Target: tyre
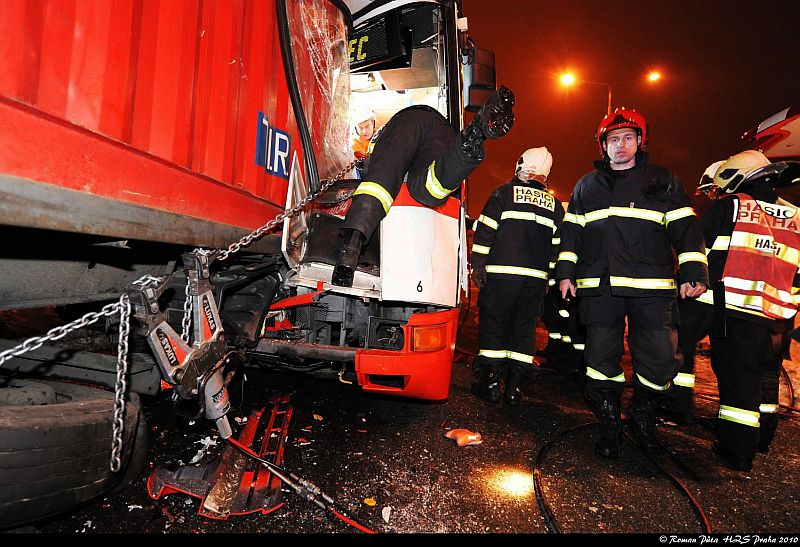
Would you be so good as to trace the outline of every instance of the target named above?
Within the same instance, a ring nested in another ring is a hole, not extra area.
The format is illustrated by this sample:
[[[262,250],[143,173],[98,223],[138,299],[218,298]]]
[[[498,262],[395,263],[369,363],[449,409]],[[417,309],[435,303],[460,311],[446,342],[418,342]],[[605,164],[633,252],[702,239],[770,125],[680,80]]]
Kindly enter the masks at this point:
[[[147,430],[138,395],[131,394],[126,409],[121,471],[113,474],[110,467],[114,394],[104,390],[73,384],[41,380],[13,380],[8,384],[0,386],[0,529],[6,529],[46,518],[73,509],[86,502],[128,485],[137,477],[147,459]]]

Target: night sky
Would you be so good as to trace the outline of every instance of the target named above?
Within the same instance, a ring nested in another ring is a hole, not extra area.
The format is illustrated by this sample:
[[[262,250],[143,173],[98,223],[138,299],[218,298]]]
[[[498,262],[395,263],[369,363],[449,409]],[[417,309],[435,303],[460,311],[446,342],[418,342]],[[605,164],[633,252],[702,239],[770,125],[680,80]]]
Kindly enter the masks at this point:
[[[585,80],[614,83],[641,77],[641,82],[612,85],[612,107],[636,108],[647,118],[650,128],[648,150],[653,161],[675,171],[691,196],[704,169],[712,162],[729,156],[742,148],[741,135],[771,115],[800,102],[800,0],[651,0],[610,2],[589,0],[463,0],[463,12],[468,17],[469,33],[480,48],[495,51],[498,84],[510,87],[517,97],[515,126],[504,139],[487,143],[487,159],[470,177],[468,211],[475,218],[495,187],[511,179],[517,157],[528,147],[547,146],[555,158],[549,181],[558,199],[567,201],[578,178],[592,169],[591,163],[600,157],[593,135],[607,108],[607,86],[582,84],[567,90],[558,83],[556,76],[568,68]],[[644,82],[647,71],[658,68],[663,79],[655,85]],[[701,198],[693,198],[698,209],[705,209]]]

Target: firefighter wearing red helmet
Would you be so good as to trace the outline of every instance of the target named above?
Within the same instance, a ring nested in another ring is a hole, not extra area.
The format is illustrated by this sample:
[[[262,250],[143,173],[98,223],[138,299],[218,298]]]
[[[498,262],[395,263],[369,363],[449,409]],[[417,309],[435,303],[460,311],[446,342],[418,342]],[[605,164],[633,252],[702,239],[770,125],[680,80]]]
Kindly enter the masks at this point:
[[[587,330],[585,353],[587,382],[586,394],[600,417],[600,433],[594,450],[603,457],[619,457],[622,431],[621,398],[626,381],[620,363],[624,350],[626,319],[633,366],[634,403],[631,414],[635,441],[649,454],[660,449],[655,430],[655,413],[676,374],[676,297],[693,298],[703,293],[708,285],[707,261],[701,228],[681,181],[666,168],[652,163],[644,149],[648,136],[646,119],[638,111],[618,108],[604,118],[598,126],[596,137],[603,159],[594,163],[595,169],[580,179],[574,188],[564,220],[555,275],[563,298],[580,296],[580,317]]]

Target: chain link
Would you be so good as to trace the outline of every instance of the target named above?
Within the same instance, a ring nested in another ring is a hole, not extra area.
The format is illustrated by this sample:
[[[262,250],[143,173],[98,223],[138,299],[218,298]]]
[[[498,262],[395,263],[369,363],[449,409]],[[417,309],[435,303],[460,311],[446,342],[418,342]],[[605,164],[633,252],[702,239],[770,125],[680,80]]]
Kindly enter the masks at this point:
[[[227,259],[229,255],[239,251],[243,247],[248,245],[268,232],[285,219],[294,215],[305,207],[309,203],[315,199],[335,182],[341,179],[363,160],[357,159],[348,164],[333,177],[322,184],[318,191],[310,194],[291,208],[286,210],[275,218],[248,234],[244,236],[238,241],[230,245],[227,250],[223,251],[217,256],[217,260],[221,261]]]
[[[42,336],[29,338],[22,343],[14,347],[0,353],[0,367],[8,360],[39,348],[45,343],[61,339],[71,332],[95,323],[101,318],[114,315],[119,312],[119,302],[106,305],[102,308],[100,312],[91,312],[72,322],[52,329]]]
[[[124,434],[124,420],[126,408],[125,396],[127,389],[128,351],[128,338],[130,330],[130,320],[131,306],[129,296],[123,292],[118,303],[120,316],[118,347],[117,372],[115,392],[113,430],[110,470],[115,473],[120,471],[122,467],[121,456]]]
[[[182,321],[182,329],[181,338],[188,346],[190,337],[190,333],[192,325],[192,320],[193,302],[190,293],[190,280],[187,274],[186,280],[184,310],[184,315]]]

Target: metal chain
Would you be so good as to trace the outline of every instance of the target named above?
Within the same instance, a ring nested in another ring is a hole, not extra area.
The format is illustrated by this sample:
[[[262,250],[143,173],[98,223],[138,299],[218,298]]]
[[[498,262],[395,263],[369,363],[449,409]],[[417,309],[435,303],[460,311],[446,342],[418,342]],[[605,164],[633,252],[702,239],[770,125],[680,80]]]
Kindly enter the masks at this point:
[[[54,341],[62,338],[71,332],[95,323],[103,317],[109,317],[119,312],[119,302],[106,305],[98,312],[86,313],[83,317],[65,325],[58,327],[52,329],[42,336],[29,338],[22,343],[14,347],[0,353],[0,367],[6,361],[12,358],[40,348],[44,343]]]
[[[192,314],[193,308],[192,299],[190,295],[190,280],[187,274],[185,292],[184,313],[182,321],[182,328],[181,339],[188,345],[189,343],[190,333],[192,325]]]
[[[341,179],[363,160],[356,159],[349,163],[332,178],[324,182],[318,191],[310,194],[291,208],[286,210],[275,218],[248,234],[244,236],[238,241],[230,245],[227,250],[223,251],[217,256],[217,260],[221,261],[227,259],[229,255],[239,251],[243,247],[251,244],[253,240],[258,239],[285,219],[293,216],[327,189],[335,182]]]
[[[115,389],[114,414],[110,470],[116,474],[122,469],[121,452],[123,443],[124,421],[126,406],[125,395],[127,390],[128,352],[128,338],[130,330],[130,318],[131,306],[128,294],[123,293],[120,297],[119,304],[120,317],[117,366],[117,373]]]

